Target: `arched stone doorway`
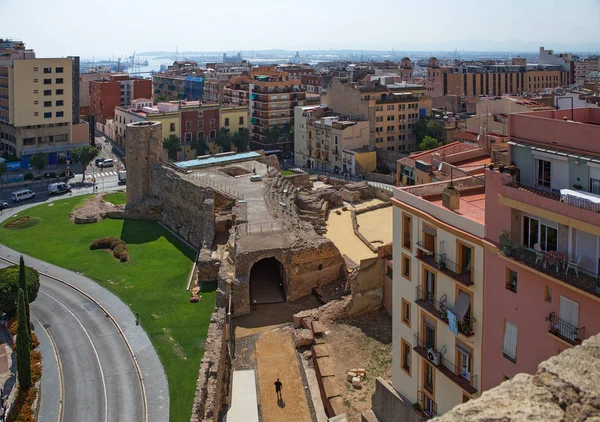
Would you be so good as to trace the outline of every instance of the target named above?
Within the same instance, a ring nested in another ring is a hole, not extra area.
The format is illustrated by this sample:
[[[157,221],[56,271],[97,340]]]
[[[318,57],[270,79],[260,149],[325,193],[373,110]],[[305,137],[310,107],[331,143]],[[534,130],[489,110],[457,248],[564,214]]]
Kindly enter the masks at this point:
[[[251,268],[249,281],[250,289],[250,302],[258,304],[275,303],[286,302],[286,276],[284,266],[276,259],[272,257],[262,259],[256,262]]]

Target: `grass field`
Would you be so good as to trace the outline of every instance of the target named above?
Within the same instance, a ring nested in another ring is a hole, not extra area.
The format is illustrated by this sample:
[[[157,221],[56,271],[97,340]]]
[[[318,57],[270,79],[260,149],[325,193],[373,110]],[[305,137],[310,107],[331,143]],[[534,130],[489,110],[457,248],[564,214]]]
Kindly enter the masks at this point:
[[[215,286],[202,293],[203,299],[199,304],[189,304],[189,294],[185,289],[195,255],[193,251],[156,222],[133,220],[116,220],[108,219],[94,224],[75,225],[68,218],[70,212],[85,201],[82,196],[55,201],[52,206],[44,204],[22,211],[17,217],[30,216],[25,224],[9,229],[0,226],[0,241],[13,249],[62,267],[77,271],[93,279],[114,293],[129,306],[134,313],[139,313],[140,322],[149,336],[165,368],[169,382],[170,398],[170,422],[189,422],[197,376],[211,314],[215,303]],[[125,241],[131,257],[129,262],[121,263],[105,250],[89,250],[91,241],[102,237],[119,237]],[[112,199],[118,201],[119,197],[115,195]]]
[[[281,172],[282,176],[292,176],[296,174],[296,173],[293,172],[289,170],[284,170]]]
[[[113,192],[115,193],[111,193],[104,195],[103,199],[106,201],[111,203],[115,205],[120,205],[125,204],[127,203],[126,194],[123,192]]]

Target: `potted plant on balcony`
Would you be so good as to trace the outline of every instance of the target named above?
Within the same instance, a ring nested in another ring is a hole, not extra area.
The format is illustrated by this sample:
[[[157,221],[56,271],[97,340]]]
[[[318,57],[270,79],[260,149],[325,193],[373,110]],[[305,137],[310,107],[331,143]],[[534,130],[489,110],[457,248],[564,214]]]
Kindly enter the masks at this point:
[[[505,167],[506,166],[502,163],[501,163],[498,165],[498,169],[500,173],[504,173]]]
[[[412,406],[416,413],[419,415],[424,417],[425,415],[423,411],[422,406],[418,403],[413,403]]]
[[[511,256],[512,254],[512,250],[510,246],[510,233],[508,230],[504,229],[501,233],[500,238],[501,236],[501,248],[503,253],[507,256]],[[503,238],[506,241],[502,242]]]
[[[582,190],[583,188],[581,184],[577,184],[577,183],[573,185],[573,188],[577,190]]]
[[[512,163],[509,167],[509,173],[511,176],[515,176],[516,174],[516,166],[513,164]]]
[[[440,257],[438,261],[438,269],[443,270],[446,268],[446,263],[444,259],[445,258]]]
[[[488,165],[488,169],[493,170],[494,170],[494,163],[489,163]]]

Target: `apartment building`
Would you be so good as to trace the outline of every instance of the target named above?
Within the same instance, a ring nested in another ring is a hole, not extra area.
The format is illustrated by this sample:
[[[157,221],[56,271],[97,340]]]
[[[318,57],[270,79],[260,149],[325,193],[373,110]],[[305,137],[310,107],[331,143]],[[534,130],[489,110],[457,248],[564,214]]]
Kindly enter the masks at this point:
[[[580,109],[521,113],[509,115],[509,160],[515,166],[511,174],[486,170],[486,238],[494,247],[485,249],[485,322],[482,387],[486,390],[519,373],[535,373],[538,364],[600,332],[600,283],[599,279],[600,229],[600,110],[593,108]]]
[[[220,108],[220,127],[228,130],[232,134],[237,132],[239,133],[241,129],[249,129],[249,110],[247,106],[230,106],[222,105]]]
[[[89,80],[90,114],[94,116],[96,123],[102,125],[106,124],[107,119],[111,119],[114,114],[114,109],[119,106],[128,107],[132,100],[142,98],[148,99],[152,98],[152,81],[148,79],[135,78],[131,77],[127,74],[109,74],[104,76],[99,80]]]
[[[516,58],[512,60],[510,64],[463,64],[459,66],[441,66],[436,58],[432,57],[428,62],[427,75],[420,83],[427,87],[430,95],[435,98],[450,95],[470,96],[485,95],[492,95],[497,96],[505,94],[516,95],[539,92],[546,89],[552,89],[569,85],[569,71],[565,71],[561,65],[543,64],[529,65],[525,63],[523,59]]]
[[[301,79],[291,79],[287,72],[278,71],[272,66],[258,66],[253,69],[248,81],[249,107],[251,130],[251,149],[262,149],[266,151],[278,151],[283,156],[288,157],[294,149],[293,141],[288,134],[294,123],[294,108],[305,104],[306,92],[301,90]],[[270,132],[276,127],[280,132],[278,137],[271,137]]]
[[[155,73],[152,77],[152,82],[154,98],[170,101],[175,100],[183,100],[194,101],[203,99],[204,85],[204,73],[201,69],[183,74],[165,73]]]
[[[300,106],[295,109],[294,131],[295,137],[294,148],[294,156],[295,164],[299,167],[310,168],[331,173],[355,175],[375,170],[376,164],[375,160],[368,161],[366,157],[375,156],[375,150],[369,150],[369,122],[364,118],[357,118],[338,114],[333,112],[325,106]]]
[[[362,85],[344,79],[334,78],[328,86],[327,91],[322,97],[322,102],[335,111],[341,114],[360,117],[368,119],[370,131],[370,148],[382,148],[390,151],[409,152],[414,149],[417,141],[413,131],[413,125],[420,118],[430,116],[432,100],[427,94],[425,88],[420,85],[397,82],[396,76],[386,77],[377,76],[371,81]]]
[[[409,403],[418,404],[427,417],[441,415],[459,404],[479,395],[481,391],[483,319],[485,228],[485,189],[483,176],[468,176],[424,185],[406,187],[395,190],[393,201],[393,310],[393,388]]]
[[[238,77],[249,70],[249,67],[245,66],[235,66],[218,63],[207,63],[207,68],[204,73],[203,102],[225,102],[224,89],[232,78]]]
[[[600,58],[597,56],[592,56],[585,59],[576,61],[574,63],[574,83],[578,85],[582,85],[589,80],[590,73],[600,71]]]
[[[239,77],[234,77],[224,86],[223,91],[223,103],[228,104],[235,106],[249,106],[249,85],[250,77],[241,76]]]
[[[49,165],[64,163],[69,155],[69,151],[79,144],[87,142],[87,125],[79,120],[79,57],[61,58],[35,58],[33,51],[24,49],[24,43],[4,42],[0,45],[10,45],[5,49],[0,50],[0,152],[15,156],[20,160],[19,164],[12,165],[11,169],[28,168],[30,157],[39,152],[46,154]]]
[[[301,76],[301,89],[305,91],[309,94],[321,94],[323,90],[323,79],[321,75],[317,74],[306,74]]]

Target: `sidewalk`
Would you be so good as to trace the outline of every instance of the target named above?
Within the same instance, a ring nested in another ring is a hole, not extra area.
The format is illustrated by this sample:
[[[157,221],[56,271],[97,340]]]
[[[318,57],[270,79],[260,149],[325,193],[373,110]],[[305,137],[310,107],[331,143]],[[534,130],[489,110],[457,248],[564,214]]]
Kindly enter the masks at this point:
[[[259,422],[257,403],[255,372],[254,370],[241,370],[233,372],[232,393],[232,404],[226,415],[226,422]]]
[[[127,305],[116,296],[92,280],[77,273],[70,271],[22,254],[3,245],[0,245],[0,256],[18,262],[21,254],[25,258],[26,265],[34,268],[39,271],[68,282],[95,299],[109,312],[119,325],[132,349],[140,367],[144,381],[147,399],[149,421],[167,421],[169,417],[169,394],[168,383],[164,369],[154,348],[148,336],[141,326],[135,324],[136,318]],[[0,217],[0,222],[10,216],[6,215]]]

